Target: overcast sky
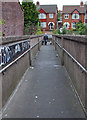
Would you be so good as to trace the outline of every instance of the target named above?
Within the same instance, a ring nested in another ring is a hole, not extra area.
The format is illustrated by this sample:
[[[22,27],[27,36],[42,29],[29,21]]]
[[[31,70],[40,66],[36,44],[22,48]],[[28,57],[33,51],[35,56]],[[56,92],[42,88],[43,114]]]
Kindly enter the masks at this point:
[[[33,0],[35,4],[37,1],[41,2],[40,3],[40,5],[47,4],[57,4],[58,8],[58,10],[62,10],[63,5],[80,5],[81,0],[37,0]],[[82,1],[86,2],[84,1],[87,1],[87,0],[82,0]],[[21,2],[23,0],[18,0]]]

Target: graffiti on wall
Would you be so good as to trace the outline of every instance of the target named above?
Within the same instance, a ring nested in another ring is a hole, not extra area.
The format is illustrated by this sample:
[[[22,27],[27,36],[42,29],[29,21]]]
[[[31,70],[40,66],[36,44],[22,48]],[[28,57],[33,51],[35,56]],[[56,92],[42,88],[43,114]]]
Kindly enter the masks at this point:
[[[16,44],[8,46],[2,46],[4,47],[0,46],[0,67],[6,64],[14,58],[19,54],[24,52],[28,49],[30,48],[30,41],[27,41],[23,42]]]

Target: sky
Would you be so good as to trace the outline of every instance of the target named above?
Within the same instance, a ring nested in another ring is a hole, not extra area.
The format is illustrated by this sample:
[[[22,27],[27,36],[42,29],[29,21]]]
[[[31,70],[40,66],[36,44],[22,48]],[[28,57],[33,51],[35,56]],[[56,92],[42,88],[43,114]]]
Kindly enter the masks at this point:
[[[42,5],[45,4],[43,5],[48,4],[57,4],[58,8],[58,10],[62,10],[63,5],[80,5],[80,3],[81,1],[86,2],[87,0],[33,0],[34,4],[35,3],[38,1],[39,1],[41,6]],[[18,0],[21,2],[23,0]]]

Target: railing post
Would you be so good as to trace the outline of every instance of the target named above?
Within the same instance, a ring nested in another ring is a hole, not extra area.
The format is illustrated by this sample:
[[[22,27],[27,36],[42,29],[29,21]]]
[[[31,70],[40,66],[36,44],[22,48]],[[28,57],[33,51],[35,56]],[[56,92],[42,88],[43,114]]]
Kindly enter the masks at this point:
[[[31,58],[31,49],[29,52],[29,65],[31,66],[32,65]]]
[[[63,37],[61,37],[62,43],[62,54],[61,61],[61,65],[64,65],[64,49],[63,51],[64,45],[64,41]]]
[[[55,39],[55,51],[57,51],[56,39],[56,36]]]
[[[54,38],[56,37],[52,36],[52,42],[54,46]]]
[[[29,65],[31,66],[32,65],[31,58],[31,50],[30,48],[29,55]],[[29,39],[30,40],[30,36]],[[30,42],[31,42],[32,41],[30,41]],[[30,45],[30,47],[31,47],[31,46]]]
[[[39,43],[40,45],[39,40],[39,36],[38,38],[38,51],[40,51],[40,46]]]

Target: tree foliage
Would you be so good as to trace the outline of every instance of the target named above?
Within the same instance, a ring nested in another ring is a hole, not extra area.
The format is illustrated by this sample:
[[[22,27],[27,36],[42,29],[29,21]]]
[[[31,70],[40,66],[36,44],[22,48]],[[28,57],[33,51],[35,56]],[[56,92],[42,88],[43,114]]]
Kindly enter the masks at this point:
[[[5,20],[3,19],[1,20],[0,21],[0,29],[2,26],[3,25],[5,24]],[[0,35],[1,36],[3,36],[5,34],[1,32]]]
[[[80,35],[85,35],[86,34],[87,36],[87,26],[83,23],[81,22],[83,21],[79,21],[76,25],[76,32],[77,30]]]
[[[64,27],[62,30],[62,34],[66,34],[67,33],[67,29]]]
[[[3,20],[0,20],[0,24],[3,25],[5,24],[5,20],[1,19]]]
[[[22,5],[24,12],[24,24],[25,26],[29,26],[34,25],[34,26],[38,25],[39,19],[39,13],[37,9],[35,4],[34,4],[32,0],[24,0],[22,1]]]
[[[60,9],[58,12],[58,21],[60,21],[60,19],[62,16]]]
[[[64,26],[64,29],[63,27],[61,31],[61,29],[57,29],[53,31],[53,34],[67,34],[67,30]]]
[[[40,26],[37,31],[36,35],[41,35],[42,34]]]

